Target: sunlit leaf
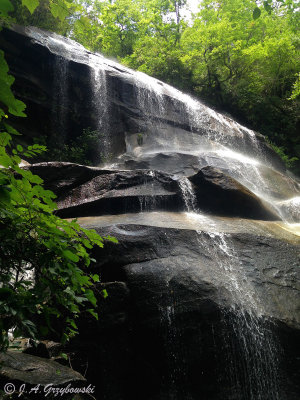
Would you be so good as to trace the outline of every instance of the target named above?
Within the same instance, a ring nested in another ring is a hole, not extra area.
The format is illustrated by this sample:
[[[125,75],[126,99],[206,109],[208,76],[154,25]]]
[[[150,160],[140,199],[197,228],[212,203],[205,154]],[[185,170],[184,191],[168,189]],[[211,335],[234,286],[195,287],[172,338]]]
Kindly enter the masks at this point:
[[[32,14],[38,6],[39,4],[39,0],[22,0],[22,5],[26,7],[27,7],[27,8],[30,12]]]

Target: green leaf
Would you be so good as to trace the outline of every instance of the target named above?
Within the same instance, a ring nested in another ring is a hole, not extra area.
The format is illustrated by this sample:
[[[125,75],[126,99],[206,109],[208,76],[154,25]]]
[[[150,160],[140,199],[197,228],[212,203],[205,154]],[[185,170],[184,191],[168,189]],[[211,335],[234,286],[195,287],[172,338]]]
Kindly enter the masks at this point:
[[[264,4],[263,2],[265,10],[270,14],[271,14],[272,10],[272,8],[268,1],[264,1]]]
[[[64,21],[67,16],[69,15],[68,8],[62,0],[57,0],[54,2],[53,0],[50,5],[50,10],[54,18],[58,18],[62,21]]]
[[[103,298],[107,298],[108,297],[108,293],[106,289],[103,289],[101,292],[101,293],[103,297]]]
[[[118,244],[118,240],[114,237],[110,236],[106,236],[105,238],[104,236],[104,239],[108,240],[114,243]]]
[[[32,14],[38,6],[39,4],[39,0],[22,0],[22,5],[27,7],[27,8],[30,12]]]
[[[10,0],[1,0],[0,3],[0,16],[3,17],[7,17],[9,12],[12,12],[14,9],[13,5],[11,4]]]
[[[100,279],[98,274],[96,274],[91,277],[94,282],[99,282]]]
[[[10,125],[8,123],[4,122],[4,126],[8,133],[10,133],[12,135],[20,136],[21,134],[15,129]]]
[[[63,255],[67,258],[72,261],[77,262],[79,261],[79,257],[74,253],[69,250],[64,250],[63,253]]]
[[[253,19],[255,20],[259,18],[261,14],[261,10],[257,7],[253,10]]]
[[[97,321],[98,319],[98,314],[92,309],[87,309],[86,311],[90,313],[92,316],[96,318]]]
[[[6,154],[4,154],[0,156],[0,166],[7,168],[11,166],[12,165],[12,161],[10,157]]]
[[[74,320],[73,319],[69,321],[71,325],[74,329],[78,329],[78,328]]]
[[[66,360],[68,360],[68,355],[65,353],[61,353],[60,356]]]
[[[0,132],[0,144],[1,146],[5,146],[9,143],[11,139],[11,135],[10,134],[6,132],[2,132],[1,134]]]
[[[7,64],[4,58],[4,52],[0,49],[0,103],[2,103],[8,108],[8,112],[16,116],[25,117],[24,110],[26,106],[22,101],[16,99],[13,94],[11,90],[11,86],[14,81],[14,77],[8,74],[9,69]]]
[[[3,186],[1,187],[0,188],[0,203],[7,204],[9,204],[11,199],[10,194],[11,189],[4,186]]]
[[[97,305],[97,301],[94,294],[92,290],[89,289],[85,291],[85,295],[86,297],[94,307],[95,306]]]

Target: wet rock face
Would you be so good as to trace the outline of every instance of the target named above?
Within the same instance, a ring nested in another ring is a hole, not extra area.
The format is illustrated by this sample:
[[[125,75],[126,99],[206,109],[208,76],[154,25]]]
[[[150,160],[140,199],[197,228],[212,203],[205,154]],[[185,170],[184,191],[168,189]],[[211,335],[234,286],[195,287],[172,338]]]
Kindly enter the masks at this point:
[[[24,101],[27,106],[26,112],[28,117],[21,121],[15,119],[14,124],[24,136],[23,140],[28,142],[31,138],[43,136],[54,137],[64,143],[81,135],[84,129],[90,128],[98,131],[102,136],[99,145],[98,153],[104,152],[106,157],[116,156],[126,152],[125,137],[140,134],[154,136],[158,133],[161,137],[167,132],[180,136],[192,133],[200,139],[204,136],[251,154],[256,154],[258,149],[264,159],[268,159],[277,169],[284,170],[283,163],[265,142],[262,136],[248,130],[227,117],[217,113],[165,84],[135,72],[121,65],[104,58],[100,55],[93,55],[78,44],[54,34],[37,29],[14,26],[11,30],[3,29],[0,34],[0,46],[4,50],[11,72],[16,78],[14,90],[18,98]],[[96,80],[99,69],[102,81]],[[105,111],[105,119],[101,113],[101,109]],[[106,144],[109,136],[109,145]],[[102,124],[98,125],[101,118]]]
[[[247,363],[255,369],[263,366],[263,361],[253,365],[238,346],[233,328],[238,329],[231,305],[236,301],[234,291],[227,277],[228,273],[221,262],[227,255],[217,246],[209,233],[180,229],[155,228],[150,226],[122,225],[103,228],[93,225],[103,235],[109,234],[118,237],[119,245],[108,244],[95,256],[99,261],[94,271],[100,272],[109,296],[105,299],[99,299],[99,313],[103,315],[97,323],[89,320],[89,329],[83,329],[80,340],[82,353],[88,353],[90,366],[87,378],[91,380],[95,379],[93,372],[97,365],[98,398],[123,399],[138,398],[138,394],[144,389],[143,399],[149,400],[169,398],[171,394],[180,400],[189,399],[193,400],[206,399],[214,400],[251,398],[249,393],[242,397],[233,374],[237,373],[240,384],[245,384],[244,368]],[[236,277],[239,285],[246,278],[248,285],[243,292],[252,289],[264,308],[264,314],[254,322],[264,336],[270,330],[276,343],[280,365],[278,373],[279,399],[296,400],[298,388],[297,372],[299,368],[296,342],[299,338],[300,319],[294,296],[298,289],[297,276],[298,251],[296,246],[268,237],[259,237],[249,234],[225,234],[225,241],[238,260]],[[244,337],[251,343],[255,338],[250,329]],[[250,346],[249,351],[256,357],[255,350]],[[266,394],[265,399],[272,400],[271,395]],[[236,344],[233,353],[231,340]],[[231,371],[230,362],[235,366]],[[91,331],[95,339],[91,340]],[[290,350],[294,346],[295,354]],[[82,323],[86,327],[85,319]]]
[[[244,186],[220,170],[209,166],[204,168],[203,168],[196,174],[190,177],[190,181],[196,186],[195,194],[196,192],[199,208],[202,210],[208,210],[218,215],[218,210],[222,210],[223,215],[233,215],[233,209],[235,216],[264,220],[274,220],[278,219],[278,216],[267,209],[262,203],[260,199],[251,192]]]
[[[75,217],[92,215],[115,214],[127,212],[135,212],[155,210],[174,210],[183,209],[183,202],[180,196],[177,182],[169,175],[155,171],[121,171],[105,170],[94,167],[88,167],[70,163],[54,163],[46,163],[34,164],[28,168],[44,179],[45,187],[52,190],[58,195],[57,202],[59,209],[57,215],[64,217]]]
[[[57,193],[58,215],[65,217],[80,217],[92,215],[117,214],[133,212],[161,210],[176,211],[183,211],[185,207],[179,183],[174,177],[163,172],[148,170],[133,170],[125,171],[107,170],[94,167],[88,167],[72,163],[50,162],[25,166],[44,180],[45,187]],[[197,203],[195,207],[215,214],[257,219],[274,220],[279,218],[267,209],[257,197],[237,181],[218,170],[210,167],[202,168],[197,174],[189,178],[194,185],[197,198]]]

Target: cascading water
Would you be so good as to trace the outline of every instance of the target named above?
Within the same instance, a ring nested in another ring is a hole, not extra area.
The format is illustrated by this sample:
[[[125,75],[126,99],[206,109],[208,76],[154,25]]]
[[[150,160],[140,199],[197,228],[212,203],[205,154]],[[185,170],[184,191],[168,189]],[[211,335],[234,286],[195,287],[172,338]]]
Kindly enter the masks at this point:
[[[179,182],[179,186],[181,191],[186,210],[189,212],[197,212],[197,208],[196,204],[197,204],[196,196],[195,196],[191,182],[185,177],[183,177],[177,182]]]
[[[93,92],[93,103],[94,111],[96,115],[97,126],[97,130],[99,134],[99,138],[101,143],[101,147],[100,149],[102,162],[107,162],[111,157],[112,151],[111,146],[111,142],[109,120],[109,107],[107,89],[107,82],[106,71],[103,62],[93,55],[90,55],[90,65],[92,66],[91,73],[91,85]]]
[[[164,394],[162,398],[170,400],[177,400],[181,399],[188,400],[192,400],[193,398],[189,392],[187,381],[186,371],[180,333],[180,329],[177,329],[176,320],[176,299],[174,291],[172,289],[171,282],[167,279],[165,283],[167,294],[165,299],[166,305],[159,306],[160,321],[161,327],[165,341],[165,348],[167,368],[167,374],[164,378],[163,387]]]
[[[109,118],[112,105],[115,100],[107,86],[107,73],[119,77],[134,87],[130,99],[130,110],[139,110],[135,117],[136,130],[125,134],[127,153],[115,160],[111,168],[124,168],[123,159],[126,161],[125,170],[129,160],[143,164],[149,164],[148,168],[172,171],[174,163],[159,164],[159,168],[156,168],[157,158],[174,159],[180,155],[182,162],[190,163],[191,156],[193,160],[193,168],[181,168],[182,175],[189,174],[194,170],[207,165],[219,168],[239,181],[256,194],[284,221],[295,222],[299,221],[299,203],[296,199],[300,196],[300,185],[291,178],[279,173],[273,165],[273,161],[266,147],[256,133],[226,116],[211,109],[198,100],[158,80],[120,65],[97,54],[92,54],[73,41],[64,39],[54,34],[46,36],[41,31],[31,33],[34,40],[44,43],[53,53],[64,54],[64,65],[57,65],[56,81],[65,83],[60,85],[67,94],[67,85],[66,78],[69,60],[88,64],[91,69],[91,83],[94,108],[97,121],[97,129],[100,134],[100,144],[105,162],[115,155]],[[65,108],[61,106],[58,118],[63,125]],[[60,103],[67,103],[63,93],[56,89]],[[125,123],[124,131],[128,130]],[[180,164],[176,172],[180,171]]]
[[[206,246],[209,254],[213,256],[220,268],[224,273],[224,285],[232,296],[232,304],[229,309],[223,310],[224,336],[224,345],[228,368],[228,378],[231,383],[231,394],[233,399],[254,400],[283,400],[278,384],[278,370],[280,349],[270,322],[264,319],[264,307],[244,271],[230,240],[230,236],[223,233],[213,232],[204,233],[199,230],[199,244]]]
[[[198,231],[199,245],[205,247],[208,254],[214,258],[224,275],[223,283],[232,296],[232,304],[229,309],[223,310],[224,337],[224,346],[228,368],[228,379],[231,383],[231,395],[233,399],[254,400],[283,400],[278,385],[279,346],[269,321],[264,320],[264,307],[245,273],[237,255],[234,251],[233,246],[230,241],[230,236],[223,233],[209,231],[205,233]],[[186,178],[180,178],[179,183],[186,209],[190,217],[197,220],[199,213],[196,207],[196,198],[190,181]]]

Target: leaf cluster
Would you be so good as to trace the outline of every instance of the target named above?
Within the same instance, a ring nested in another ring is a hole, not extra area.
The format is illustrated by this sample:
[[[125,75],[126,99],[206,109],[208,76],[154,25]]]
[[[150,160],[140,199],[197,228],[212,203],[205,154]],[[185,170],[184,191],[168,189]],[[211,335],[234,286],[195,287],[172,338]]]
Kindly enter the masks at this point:
[[[16,337],[24,333],[31,337],[46,335],[53,330],[53,321],[60,321],[56,328],[64,342],[77,333],[76,319],[83,307],[97,319],[96,306],[97,302],[93,289],[94,283],[99,281],[99,276],[88,272],[88,268],[94,260],[88,255],[94,246],[103,247],[104,240],[117,241],[111,237],[101,237],[93,230],[83,229],[75,220],[69,221],[61,219],[54,214],[56,207],[54,193],[43,188],[43,180],[28,169],[20,168],[22,157],[30,158],[41,154],[46,150],[45,146],[35,144],[24,149],[21,145],[13,146],[13,137],[20,134],[7,122],[9,114],[19,117],[25,117],[25,104],[14,97],[11,87],[15,79],[9,74],[9,69],[4,57],[4,53],[0,51],[0,214],[0,349],[6,349],[8,345],[8,333],[11,329]],[[0,3],[0,13],[2,17],[7,17],[12,8],[9,0]],[[37,3],[23,0],[23,4],[32,12]],[[103,292],[104,297],[108,294]]]

